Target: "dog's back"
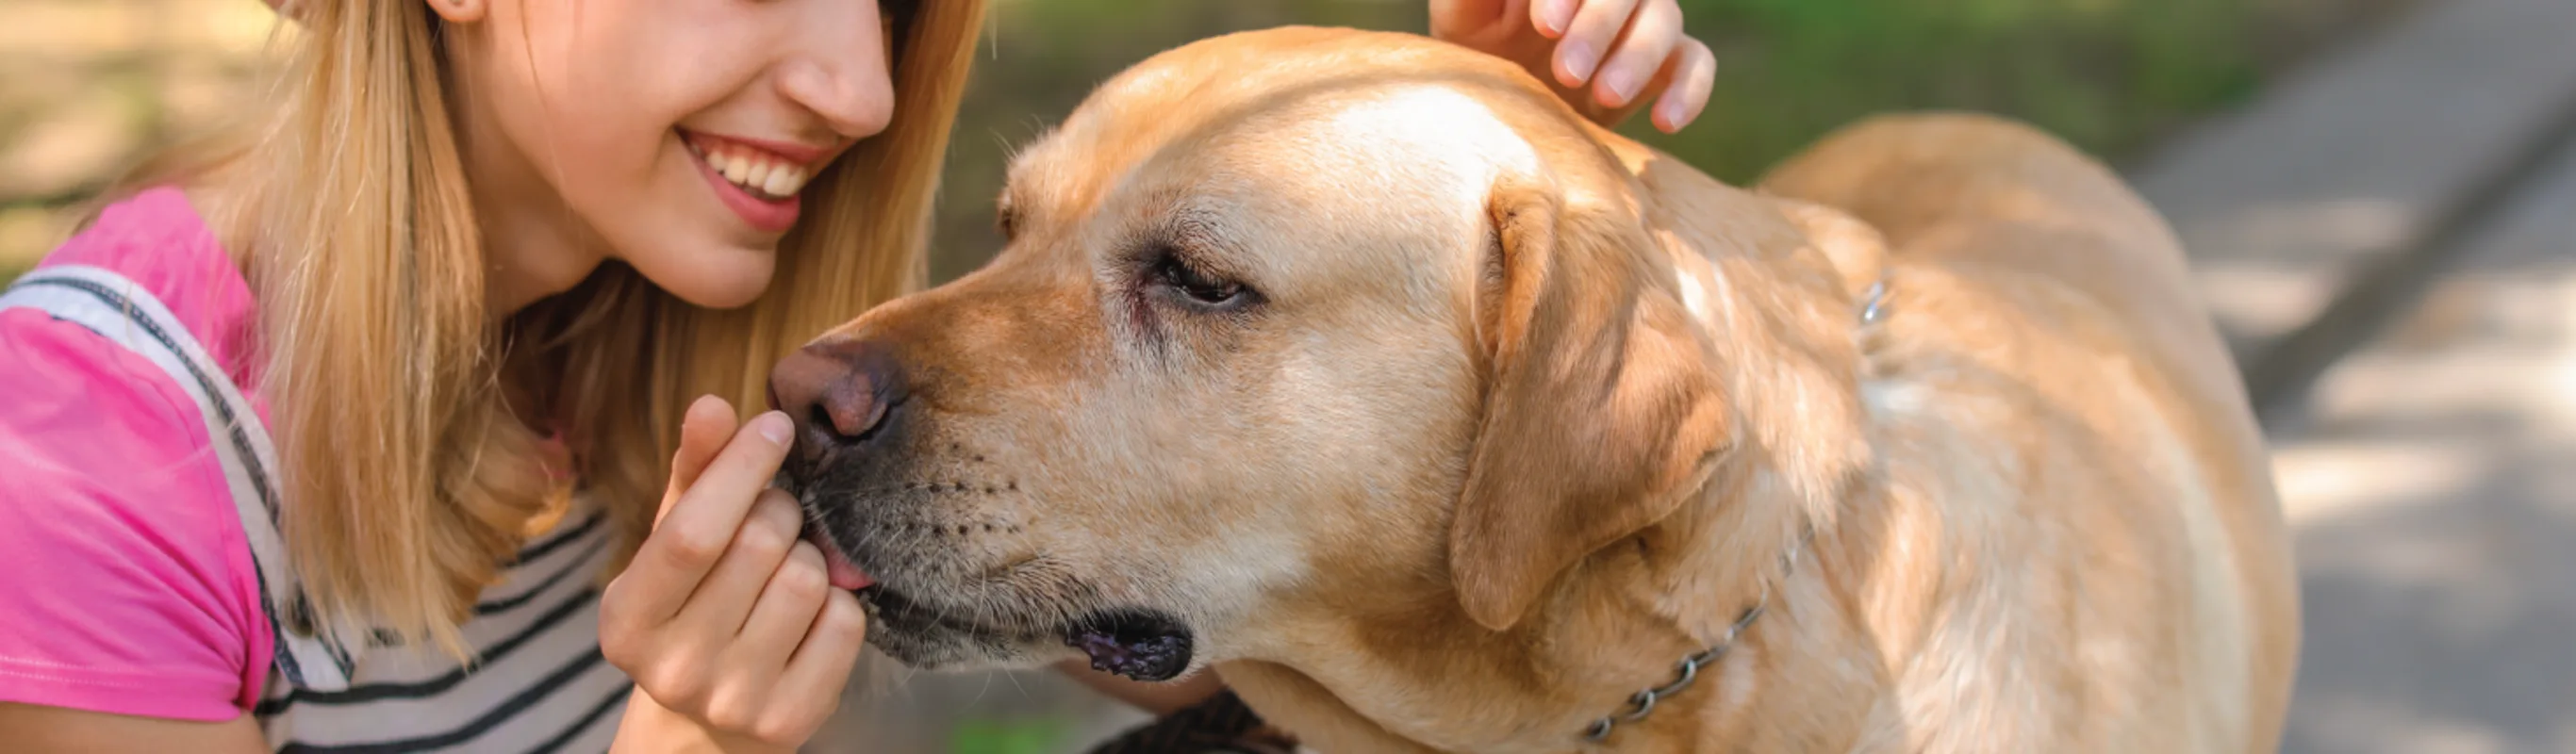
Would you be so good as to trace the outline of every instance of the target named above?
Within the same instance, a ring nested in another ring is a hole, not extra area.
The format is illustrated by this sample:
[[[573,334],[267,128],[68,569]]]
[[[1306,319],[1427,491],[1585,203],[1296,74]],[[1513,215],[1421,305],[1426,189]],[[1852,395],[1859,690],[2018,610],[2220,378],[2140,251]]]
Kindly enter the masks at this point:
[[[2126,713],[2072,721],[2037,713],[2024,722],[2120,735],[2121,722],[2166,728],[2122,747],[2169,736],[2167,751],[2268,751],[2277,745],[2295,664],[2299,620],[2289,546],[2261,437],[2228,354],[2189,287],[2182,252],[2167,226],[2111,172],[2055,139],[2011,122],[1974,115],[1915,115],[1872,119],[1830,135],[1765,178],[1764,191],[1845,211],[1882,234],[1895,283],[1889,336],[1872,353],[1869,403],[1882,416],[1880,450],[1900,488],[1911,477],[1940,488],[1915,490],[1942,531],[1913,533],[1939,542],[1948,604],[1923,603],[1919,666],[1900,670],[1904,709],[1895,716],[2006,714],[1996,709],[1946,709],[1959,701],[1944,688],[1963,674],[2021,667],[2031,698],[1990,703]],[[2032,731],[2033,740],[2104,740],[2074,731]],[[1954,722],[1946,727],[1989,744],[2011,742]],[[1995,625],[2038,614],[2038,625]],[[2028,560],[1978,557],[2021,552]]]

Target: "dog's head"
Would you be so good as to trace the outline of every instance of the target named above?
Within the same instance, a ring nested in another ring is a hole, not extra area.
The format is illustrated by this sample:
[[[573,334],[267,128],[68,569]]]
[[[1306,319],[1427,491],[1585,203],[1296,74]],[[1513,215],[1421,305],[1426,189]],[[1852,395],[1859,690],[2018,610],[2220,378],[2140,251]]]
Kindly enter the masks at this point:
[[[773,391],[802,433],[786,476],[828,541],[874,577],[872,641],[901,661],[927,668],[1033,664],[1079,653],[1130,677],[1166,680],[1205,662],[1427,640],[1429,636],[1361,636],[1375,620],[1485,634],[1518,624],[1575,562],[1662,519],[1705,478],[1741,428],[1707,320],[1718,294],[1675,272],[1670,240],[1649,230],[1631,171],[1551,94],[1511,64],[1412,36],[1286,28],[1220,38],[1165,53],[1106,83],[1056,131],[1017,157],[999,210],[1008,245],[989,266],[949,285],[891,302],[820,338],[779,366]]]

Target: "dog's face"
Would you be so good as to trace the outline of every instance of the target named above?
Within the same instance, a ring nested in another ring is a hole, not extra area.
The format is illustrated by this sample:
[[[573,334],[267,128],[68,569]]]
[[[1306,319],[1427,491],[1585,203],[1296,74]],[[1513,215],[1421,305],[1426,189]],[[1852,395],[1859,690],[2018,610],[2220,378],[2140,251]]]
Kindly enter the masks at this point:
[[[785,475],[826,540],[873,577],[871,640],[898,660],[922,668],[1028,665],[1086,653],[1097,667],[1156,681],[1214,660],[1287,654],[1340,637],[1353,614],[1417,610],[1508,626],[1550,576],[1584,552],[1659,515],[1654,500],[1702,470],[1724,422],[1707,377],[1679,366],[1705,360],[1668,272],[1659,280],[1625,246],[1567,263],[1566,173],[1530,135],[1537,122],[1570,145],[1580,132],[1514,67],[1433,44],[1296,30],[1184,47],[1122,74],[1016,161],[1000,208],[1008,246],[989,266],[957,282],[876,308],[782,363],[773,385],[802,432]]]

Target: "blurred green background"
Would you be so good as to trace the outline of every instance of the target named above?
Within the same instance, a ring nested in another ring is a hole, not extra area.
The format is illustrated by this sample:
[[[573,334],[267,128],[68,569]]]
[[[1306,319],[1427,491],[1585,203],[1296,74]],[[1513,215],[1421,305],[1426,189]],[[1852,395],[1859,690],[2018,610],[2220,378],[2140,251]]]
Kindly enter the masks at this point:
[[[2239,103],[2333,42],[2365,29],[2416,0],[1683,0],[1689,28],[1714,48],[1721,63],[1714,98],[1704,118],[1679,136],[1661,135],[1639,117],[1623,130],[1728,180],[1741,182],[1824,131],[1870,112],[1929,107],[1974,109],[2021,116],[2119,164],[2194,120]],[[275,21],[259,0],[0,0],[0,282],[15,276],[63,238],[73,207],[111,175],[172,138],[257,105],[262,43]],[[940,208],[933,275],[942,281],[980,265],[999,245],[991,230],[991,205],[1008,151],[1042,134],[1105,76],[1163,49],[1222,32],[1295,23],[1419,31],[1426,28],[1424,0],[995,0],[994,17],[955,139]],[[809,751],[1066,751],[1134,719],[1046,673],[915,679],[888,699],[845,708],[845,722]]]
[[[1976,109],[2023,117],[2113,161],[2132,155],[2192,118],[2228,107],[2323,44],[2376,22],[2410,0],[1682,0],[1687,25],[1719,58],[1718,80],[1706,115],[1680,135],[1663,135],[1638,116],[1621,130],[1732,182],[1741,182],[1830,128],[1875,111],[1931,107]],[[940,247],[933,276],[943,279],[980,265],[995,247],[989,215],[1008,146],[1026,142],[1078,103],[1096,81],[1159,50],[1225,31],[1295,23],[1426,31],[1427,2],[1415,0],[1003,0],[976,85],[962,115],[942,203]]]

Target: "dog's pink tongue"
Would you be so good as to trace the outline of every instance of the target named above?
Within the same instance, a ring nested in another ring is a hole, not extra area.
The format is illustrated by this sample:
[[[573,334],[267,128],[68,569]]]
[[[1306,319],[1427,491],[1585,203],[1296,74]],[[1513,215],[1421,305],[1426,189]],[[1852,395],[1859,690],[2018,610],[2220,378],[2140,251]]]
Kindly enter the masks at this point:
[[[839,549],[822,540],[822,538],[809,536],[826,557],[829,583],[838,588],[853,591],[863,589],[876,583],[872,578],[848,560]]]

